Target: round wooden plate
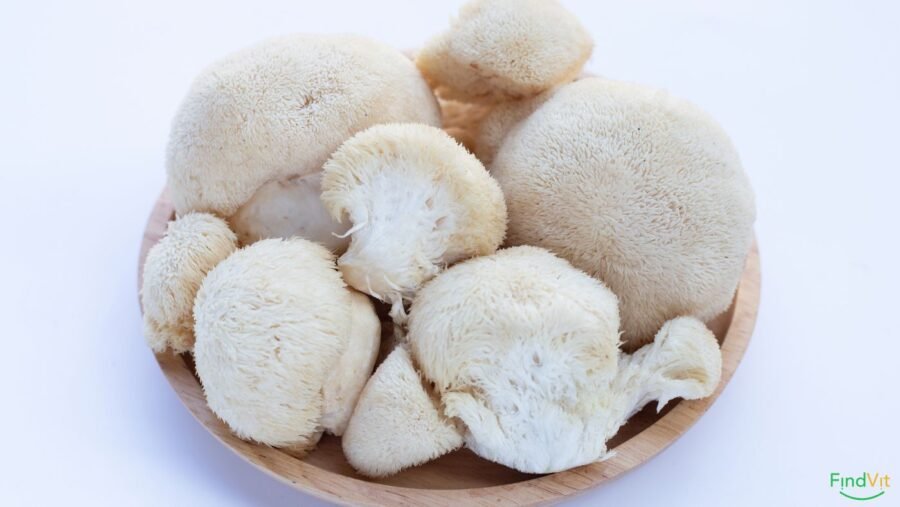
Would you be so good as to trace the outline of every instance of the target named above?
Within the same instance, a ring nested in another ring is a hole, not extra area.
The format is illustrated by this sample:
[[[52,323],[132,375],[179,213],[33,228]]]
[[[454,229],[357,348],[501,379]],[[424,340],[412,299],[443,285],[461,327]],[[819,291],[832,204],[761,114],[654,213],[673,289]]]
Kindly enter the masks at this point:
[[[226,446],[261,470],[308,494],[336,503],[360,505],[525,505],[544,504],[577,494],[614,478],[649,460],[677,439],[706,412],[728,383],[742,358],[749,342],[755,322],[759,300],[760,272],[758,248],[755,242],[747,258],[745,270],[732,306],[727,312],[708,324],[720,341],[723,358],[722,380],[711,397],[699,400],[674,400],[658,415],[651,404],[632,417],[608,444],[616,453],[608,460],[566,471],[542,476],[524,474],[482,459],[467,450],[460,450],[429,463],[384,479],[372,480],[357,475],[343,457],[338,437],[324,436],[317,449],[301,460],[281,450],[240,440],[208,408],[190,355],[156,354],[161,369],[184,404],[201,424]],[[164,235],[167,224],[174,216],[173,205],[163,191],[147,223],[140,254],[139,278],[147,251]]]

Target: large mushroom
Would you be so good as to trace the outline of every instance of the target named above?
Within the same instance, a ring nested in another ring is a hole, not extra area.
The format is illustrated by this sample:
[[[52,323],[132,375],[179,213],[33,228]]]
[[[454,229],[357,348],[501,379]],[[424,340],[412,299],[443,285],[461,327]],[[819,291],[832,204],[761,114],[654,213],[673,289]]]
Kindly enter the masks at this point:
[[[380,326],[370,300],[346,287],[335,266],[333,255],[320,245],[298,238],[288,240],[274,239],[262,240],[238,251],[216,266],[206,277],[198,293],[194,307],[196,340],[194,351],[196,369],[210,407],[239,437],[299,452],[307,451],[317,443],[323,430],[336,435],[342,434],[361,390],[372,370],[379,347]]]
[[[715,337],[699,320],[684,317],[666,323],[654,342],[631,355],[620,354],[616,296],[600,282],[541,248],[516,247],[461,263],[440,274],[420,290],[410,311],[408,339],[412,357],[405,361],[402,352],[396,360],[407,366],[379,368],[367,385],[349,425],[354,434],[368,437],[364,447],[356,439],[344,445],[351,462],[364,475],[384,475],[455,449],[454,431],[463,431],[466,446],[483,457],[527,473],[550,473],[597,461],[607,456],[606,442],[633,413],[652,400],[658,400],[660,408],[673,397],[700,398],[712,394],[721,376],[721,357]],[[387,418],[371,415],[387,411],[378,407],[396,392],[416,392],[414,403],[411,396],[394,396],[398,416],[386,424]],[[418,438],[415,443],[403,440],[420,426],[434,427],[442,438]],[[427,413],[427,425],[420,418],[402,418],[399,414]],[[425,384],[411,370],[411,364],[417,365]],[[430,399],[425,389],[434,389]]]
[[[392,304],[395,318],[402,318],[404,301],[411,300],[419,286],[446,266],[466,258],[493,253],[503,241],[506,224],[506,208],[500,188],[477,159],[440,129],[420,124],[383,124],[363,131],[344,143],[325,165],[322,199],[333,218],[342,222],[349,221],[351,244],[337,262],[345,278],[352,287]]]
[[[490,168],[503,189],[509,210],[508,244],[544,246],[605,283],[619,298],[624,340],[633,348],[653,337],[665,321],[685,314],[707,321],[729,308],[751,244],[755,213],[753,193],[734,147],[722,129],[696,106],[652,88],[598,78],[587,78],[564,86],[506,136]]]
[[[294,35],[273,39],[234,54],[209,67],[194,82],[173,120],[167,155],[168,186],[178,215],[193,211],[210,212],[228,220],[245,245],[262,238],[299,236],[321,243],[338,252],[347,245],[334,236],[345,231],[325,213],[319,198],[319,173],[324,162],[343,141],[365,128],[383,122],[416,122],[439,126],[440,114],[435,98],[411,60],[400,52],[378,42],[355,36]]]

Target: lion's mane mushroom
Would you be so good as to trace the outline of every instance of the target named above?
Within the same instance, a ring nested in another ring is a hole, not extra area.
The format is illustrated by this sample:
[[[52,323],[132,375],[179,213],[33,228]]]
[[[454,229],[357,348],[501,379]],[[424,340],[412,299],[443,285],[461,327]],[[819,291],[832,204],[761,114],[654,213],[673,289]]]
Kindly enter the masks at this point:
[[[423,385],[405,347],[401,345],[395,348],[379,366],[366,385],[360,397],[342,440],[343,451],[348,461],[355,469],[368,476],[380,477],[396,473],[403,469],[426,462],[461,447],[463,443],[462,434],[453,422],[441,414],[438,401]]]
[[[615,295],[600,282],[543,249],[519,246],[457,265],[424,286],[411,307],[408,338],[415,361],[440,394],[445,416],[459,418],[466,426],[465,444],[480,456],[528,473],[549,473],[596,461],[606,454],[606,443],[633,412],[652,398],[664,403],[675,396],[694,398],[710,395],[718,382],[721,366],[717,342],[700,322],[695,327],[677,325],[677,337],[649,345],[650,351],[639,351],[623,369],[619,366],[628,356],[620,358],[617,303]]]
[[[345,139],[374,124],[401,121],[440,125],[440,114],[435,97],[413,63],[404,54],[380,43],[354,36],[295,35],[273,39],[236,53],[211,66],[196,79],[173,120],[167,155],[168,184],[178,214],[194,210],[210,212],[228,219],[244,243],[271,236],[286,237],[297,235],[340,249],[332,233],[344,232],[322,209],[318,196],[318,181],[309,177],[320,171],[325,160]]]
[[[148,251],[143,270],[143,280],[141,290],[141,300],[144,317],[144,335],[151,348],[158,353],[170,348],[179,353],[191,350],[194,344],[194,321],[192,312],[196,295],[206,274],[219,263],[233,253],[237,246],[236,237],[223,220],[205,213],[189,213],[169,223],[164,237]]]
[[[491,166],[492,175],[501,183],[509,209],[508,244],[544,246],[605,283],[619,296],[624,340],[632,347],[647,341],[667,319],[686,314],[706,321],[727,309],[736,289],[751,242],[755,214],[753,194],[733,145],[719,126],[695,106],[655,89],[597,78],[587,78],[560,88],[552,97],[508,134]]]
[[[298,238],[288,240],[272,239],[257,242],[234,253],[208,274],[198,293],[194,309],[196,324],[195,363],[209,406],[239,437],[295,451],[306,451],[315,445],[323,430],[340,436],[345,427],[360,392],[372,370],[379,346],[379,323],[369,299],[347,288],[334,265],[333,255],[320,245]]]
[[[324,167],[322,199],[334,219],[351,222],[351,244],[337,263],[350,286],[393,304],[395,317],[403,312],[402,302],[411,298],[417,288],[447,265],[466,258],[493,253],[501,243],[505,234],[506,208],[500,189],[478,160],[440,129],[420,124],[384,124],[367,129],[341,145]]]
[[[556,85],[573,79],[591,54],[593,43],[588,33],[578,20],[555,0],[474,0],[464,6],[448,31],[431,40],[417,55],[416,63],[441,97],[471,102],[493,102],[525,98],[535,95]]]
[[[466,425],[466,445],[480,456],[525,472],[544,473],[595,461],[605,450],[605,439],[591,423],[611,396],[607,387],[617,374],[618,317],[616,297],[598,281],[572,268],[566,262],[540,249],[522,246],[456,265],[422,288],[411,309],[408,338],[414,358],[425,378],[432,382],[441,396],[445,415],[458,418]]]

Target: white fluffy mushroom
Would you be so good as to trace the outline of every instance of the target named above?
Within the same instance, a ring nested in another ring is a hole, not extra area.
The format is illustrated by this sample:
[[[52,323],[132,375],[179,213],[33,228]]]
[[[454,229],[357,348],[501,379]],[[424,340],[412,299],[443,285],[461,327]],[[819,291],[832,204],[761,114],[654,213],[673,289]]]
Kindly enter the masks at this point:
[[[416,63],[442,98],[474,102],[495,102],[530,97],[576,77],[591,53],[593,44],[589,34],[576,18],[555,0],[473,0],[464,6],[448,31],[434,38],[417,54]]]
[[[412,62],[404,54],[383,44],[362,37],[325,35],[294,35],[273,39],[233,54],[209,67],[193,83],[173,120],[167,155],[169,186],[177,212],[204,211],[228,218],[244,243],[271,236],[302,236],[340,250],[342,246],[331,233],[344,231],[323,212],[317,193],[318,182],[306,178],[318,172],[330,154],[345,140],[357,132],[377,123],[404,121],[440,125],[440,114],[434,95]]]
[[[234,253],[209,273],[198,293],[194,309],[196,324],[195,365],[209,406],[239,437],[300,452],[308,450],[317,443],[323,430],[339,435],[345,427],[365,380],[371,372],[378,349],[380,329],[370,300],[347,289],[334,264],[333,255],[320,245],[296,237],[289,240],[272,239],[259,241]]]
[[[444,415],[460,420],[466,426],[465,445],[483,457],[527,473],[550,473],[597,461],[607,455],[606,443],[635,411],[652,399],[658,399],[661,406],[674,397],[697,398],[710,395],[718,383],[722,364],[717,341],[700,321],[679,318],[663,328],[655,342],[631,356],[619,354],[617,298],[603,284],[545,250],[532,247],[516,247],[464,262],[445,271],[421,289],[411,309],[408,339],[414,359],[425,379],[433,384],[440,397]]]
[[[342,441],[344,453],[351,465],[362,474],[372,477],[381,477],[394,474],[406,468],[427,462],[462,446],[463,440],[462,434],[453,422],[441,414],[438,401],[423,385],[405,347],[399,345],[388,355],[369,380],[360,397]]]
[[[194,343],[194,323],[193,312],[194,300],[203,280],[209,271],[234,252],[237,247],[236,237],[223,220],[205,213],[189,213],[168,224],[165,236],[149,250],[143,268],[141,295],[144,325],[144,335],[150,347],[156,352],[163,352],[169,348],[178,353],[192,350]]]
[[[402,302],[411,298],[418,287],[448,265],[467,258],[494,252],[503,240],[506,224],[506,208],[500,188],[477,159],[440,129],[420,124],[385,124],[370,128],[345,142],[325,165],[322,200],[333,217],[341,221],[350,220],[351,244],[338,262],[344,277],[351,286],[394,305],[394,317],[403,311]]]
[[[490,169],[503,188],[509,210],[508,245],[534,245],[547,248],[608,285],[619,296],[624,340],[632,347],[648,341],[666,320],[686,314],[706,321],[729,308],[751,244],[755,211],[753,194],[734,147],[722,129],[696,106],[652,88],[597,78],[586,78],[563,87],[507,135]]]

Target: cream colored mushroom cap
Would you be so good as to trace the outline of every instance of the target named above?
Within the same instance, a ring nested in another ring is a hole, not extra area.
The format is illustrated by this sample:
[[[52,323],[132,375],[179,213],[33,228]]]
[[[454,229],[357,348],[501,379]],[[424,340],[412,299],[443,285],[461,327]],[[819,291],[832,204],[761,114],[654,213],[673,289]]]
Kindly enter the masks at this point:
[[[492,175],[501,183],[509,210],[508,244],[544,246],[605,283],[619,296],[624,338],[631,346],[648,341],[666,320],[687,314],[706,321],[727,309],[736,289],[752,239],[755,212],[753,193],[731,141],[720,127],[697,107],[657,89],[597,78],[588,78],[564,86],[507,135],[492,165]]]
[[[442,98],[476,102],[491,102],[524,98],[532,96],[577,76],[592,50],[593,44],[589,34],[576,18],[555,0],[474,0],[464,5],[448,31],[436,37],[424,46],[417,56],[416,63]]]
[[[400,297],[410,297],[421,283],[429,279],[445,265],[473,256],[489,254],[497,249],[504,237],[506,225],[506,209],[501,190],[479,161],[442,130],[422,124],[384,124],[369,128],[345,142],[325,165],[322,199],[333,218],[352,223],[350,247],[338,261],[345,278],[354,288],[385,300],[395,301]]]
[[[426,391],[405,348],[399,345],[388,356],[369,380],[361,396],[342,440],[343,451],[351,465],[362,474],[374,477],[386,476],[425,462],[458,448],[462,445],[462,435],[453,423],[439,412],[439,402]]]
[[[335,35],[293,35],[273,39],[233,54],[213,65],[196,78],[173,120],[167,155],[167,169],[173,202],[179,215],[191,210],[213,212],[227,219],[264,184],[271,181],[305,176],[320,170],[327,157],[345,140],[357,132],[377,123],[403,121],[440,125],[440,114],[435,98],[413,63],[402,53],[381,43],[357,36]]]
[[[322,432],[321,419],[325,405],[323,388],[347,346],[352,323],[350,317],[351,297],[334,264],[332,254],[318,244],[296,238],[291,240],[269,239],[255,243],[236,252],[210,272],[199,291],[194,309],[196,324],[195,364],[210,408],[240,437],[273,446],[305,451],[315,445]]]
[[[459,418],[467,427],[466,445],[481,456],[524,472],[543,473],[561,470],[594,461],[605,451],[605,440],[598,438],[594,415],[614,399],[608,387],[617,372],[619,324],[616,296],[601,283],[541,248],[516,247],[461,263],[444,271],[420,290],[410,311],[408,338],[414,360],[427,380],[433,382],[441,396],[446,416]]]
[[[214,216],[203,213],[189,213],[168,224],[165,236],[148,252],[143,269],[143,280],[141,291],[145,338],[152,349],[157,352],[162,352],[169,348],[179,353],[191,350],[194,344],[194,327],[193,310],[195,297],[207,273],[237,248],[237,238],[224,221]]]

